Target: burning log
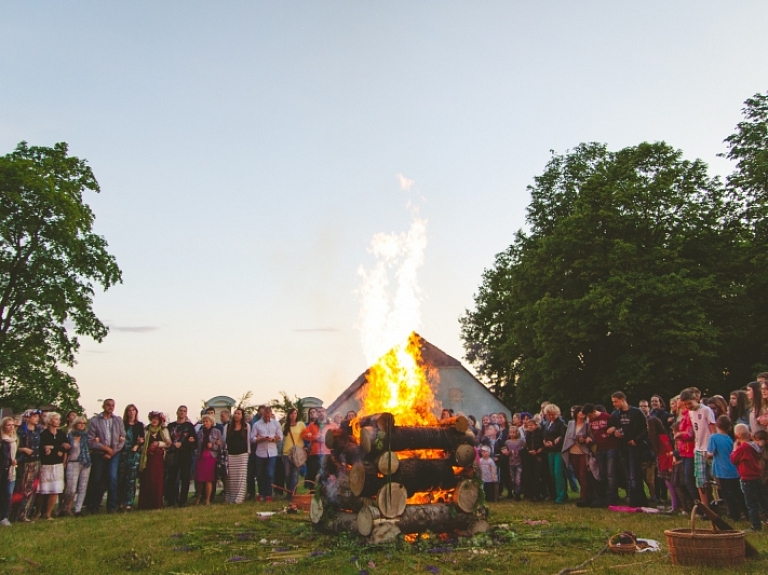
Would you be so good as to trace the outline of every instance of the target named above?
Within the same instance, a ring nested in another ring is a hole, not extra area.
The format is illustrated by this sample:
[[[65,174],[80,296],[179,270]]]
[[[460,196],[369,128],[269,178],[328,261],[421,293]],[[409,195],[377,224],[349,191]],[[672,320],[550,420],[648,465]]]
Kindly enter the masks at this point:
[[[437,426],[445,428],[453,428],[461,433],[465,433],[469,428],[469,421],[465,416],[461,415],[453,417],[442,419],[437,422]]]
[[[461,479],[454,473],[452,461],[448,459],[404,459],[398,461],[398,468],[390,478],[404,487],[409,494],[437,489],[453,489]],[[389,480],[385,477],[379,477],[380,469],[373,465],[357,461],[352,467],[349,476],[349,486],[352,494],[359,496],[371,496],[377,493]]]
[[[320,531],[327,534],[336,535],[343,533],[351,533],[360,532],[357,523],[357,513],[340,512],[335,517],[330,518],[326,521],[322,521],[316,524],[316,528]]]
[[[401,485],[395,482],[391,482],[379,489],[376,498],[376,504],[382,515],[387,518],[393,518],[402,514],[406,508],[406,501],[408,497],[407,490]]]
[[[460,509],[468,513],[472,513],[475,509],[479,498],[480,488],[477,482],[466,478],[459,483],[454,490],[453,500]]]
[[[362,428],[360,436],[360,446],[365,454],[374,455],[387,451],[401,451],[427,449],[443,450],[452,452],[462,445],[474,445],[474,437],[451,427],[446,428],[425,426],[403,427],[394,426],[389,432],[379,431],[372,435],[371,428]]]
[[[346,430],[340,429],[329,429],[326,433],[325,439],[326,445],[332,452],[334,456],[348,464],[352,464],[362,459],[364,455],[360,446],[354,438],[348,434]]]
[[[395,424],[394,416],[390,413],[385,412],[359,417],[359,424],[361,428],[368,427],[375,427],[382,431],[386,431],[392,428]]]
[[[396,526],[403,533],[418,533],[427,531],[442,532],[457,530],[471,530],[475,533],[487,531],[488,525],[484,518],[484,513],[479,517],[474,514],[461,512],[454,504],[430,504],[428,505],[408,505],[401,515],[392,519],[387,519],[381,516],[379,508],[373,507],[365,507],[358,512],[357,524],[360,534],[367,537],[371,535],[377,525],[388,523]]]

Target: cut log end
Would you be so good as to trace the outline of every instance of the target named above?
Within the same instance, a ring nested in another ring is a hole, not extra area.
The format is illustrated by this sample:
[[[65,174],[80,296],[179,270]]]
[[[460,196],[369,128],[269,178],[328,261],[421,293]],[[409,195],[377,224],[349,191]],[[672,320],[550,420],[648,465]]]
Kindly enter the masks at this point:
[[[394,518],[399,516],[405,511],[407,497],[408,499],[407,491],[400,483],[392,482],[382,487],[377,494],[377,505],[383,517],[390,518]]]
[[[359,533],[367,538],[373,531],[375,524],[381,517],[379,509],[374,506],[367,506],[362,508],[358,514],[357,522]]]
[[[465,444],[457,447],[455,454],[455,460],[458,466],[463,467],[467,467],[471,466],[474,462],[476,456],[474,447],[470,445]]]
[[[385,476],[394,474],[398,471],[400,462],[397,454],[393,452],[385,452],[378,457],[377,464],[378,471]]]
[[[323,516],[323,504],[321,499],[317,496],[313,496],[310,505],[310,518],[313,524],[318,524]]]
[[[467,513],[472,513],[479,497],[479,487],[475,481],[466,479],[461,481],[455,489],[453,499],[457,506],[463,511]]]

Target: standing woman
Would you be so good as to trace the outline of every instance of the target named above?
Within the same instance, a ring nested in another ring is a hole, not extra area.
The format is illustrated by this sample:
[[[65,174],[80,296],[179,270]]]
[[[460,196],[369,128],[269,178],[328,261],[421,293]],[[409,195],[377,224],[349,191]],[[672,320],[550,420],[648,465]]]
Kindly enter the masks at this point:
[[[40,467],[40,435],[37,429],[40,414],[40,410],[31,410],[24,413],[24,420],[17,433],[18,440],[17,457],[17,474],[15,486],[15,491],[17,495],[16,501],[13,502],[11,516],[13,521],[30,522],[30,514],[34,504],[38,486]]]
[[[65,432],[59,428],[61,421],[61,416],[55,412],[50,412],[46,414],[45,428],[40,435],[40,459],[41,463],[38,495],[43,496],[38,507],[42,512],[44,519],[51,520],[54,506],[58,497],[64,490],[64,464],[70,447]]]
[[[298,409],[292,408],[288,411],[283,428],[283,438],[282,463],[284,467],[288,502],[292,500],[292,496],[298,484],[299,469],[291,459],[290,456],[294,446],[304,448],[301,435],[306,427],[303,421],[300,421],[298,417]]]
[[[750,406],[747,392],[743,390],[736,390],[731,392],[729,400],[729,409],[728,414],[734,427],[740,423],[749,426],[749,416]]]
[[[144,442],[144,426],[138,419],[138,410],[134,404],[129,404],[124,411],[123,422],[125,433],[125,441],[120,457],[118,471],[118,484],[117,491],[118,511],[129,511],[133,508],[135,497],[136,483],[141,455],[141,449]]]
[[[206,414],[202,418],[202,428],[198,431],[197,435],[199,450],[199,455],[196,465],[196,473],[195,478],[197,493],[196,504],[199,505],[203,495],[203,491],[205,491],[205,504],[209,506],[212,494],[213,485],[216,480],[216,465],[222,442],[222,435],[220,431],[214,427],[215,423],[213,416]]]
[[[224,440],[228,451],[228,472],[225,481],[225,502],[230,503],[242,503],[245,498],[246,484],[248,461],[250,453],[250,426],[245,420],[244,409],[236,408],[225,430]]]
[[[749,414],[749,424],[750,430],[753,434],[759,430],[764,430],[768,429],[766,419],[768,415],[767,407],[764,403],[762,396],[760,382],[754,381],[747,384],[747,393],[751,404],[751,408]]]
[[[85,417],[79,415],[71,424],[67,438],[70,448],[65,469],[66,483],[62,515],[72,515],[72,507],[74,502],[74,516],[80,516],[85,499],[91,468],[90,452],[87,445],[87,421]]]
[[[13,417],[4,417],[0,423],[0,525],[5,526],[10,526],[9,516],[11,500],[16,476],[16,467],[17,439]]]
[[[545,406],[544,413],[546,420],[544,426],[544,445],[550,476],[550,497],[557,503],[565,503],[567,500],[565,467],[561,453],[567,426],[561,417],[561,411],[557,405],[550,403]]]
[[[589,463],[591,453],[587,441],[590,428],[582,411],[582,406],[578,405],[572,407],[573,418],[568,422],[565,436],[562,447],[562,456],[565,468],[572,466],[579,485],[580,496],[578,506],[585,506],[592,498],[592,490],[589,476],[591,473]]]
[[[144,440],[140,453],[139,471],[140,477],[140,487],[138,507],[142,510],[155,509],[161,509],[163,502],[165,450],[171,445],[171,437],[164,425],[165,421],[163,414],[159,412],[149,412],[150,423],[143,436]]]

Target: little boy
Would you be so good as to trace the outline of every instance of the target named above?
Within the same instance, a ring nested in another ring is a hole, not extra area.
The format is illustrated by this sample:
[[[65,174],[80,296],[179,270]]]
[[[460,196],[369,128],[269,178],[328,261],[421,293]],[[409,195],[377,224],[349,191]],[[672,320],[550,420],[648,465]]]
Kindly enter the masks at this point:
[[[760,463],[762,474],[762,481],[767,494],[768,492],[768,449],[766,449],[766,444],[768,441],[768,431],[764,430],[758,430],[753,435],[753,440],[761,449],[761,454]]]
[[[732,426],[730,418],[726,415],[721,415],[716,422],[716,433],[710,436],[707,448],[708,455],[712,460],[712,472],[717,482],[720,493],[726,504],[729,517],[735,520],[741,519],[742,513],[746,514],[745,500],[739,484],[739,473],[736,467],[731,463],[730,456],[733,450],[733,442],[729,436]]]
[[[479,463],[486,501],[493,502],[497,501],[498,477],[496,462],[491,458],[491,449],[486,445],[482,445],[481,450],[482,456]]]
[[[509,456],[509,464],[511,481],[515,500],[519,501],[521,496],[522,488],[522,472],[521,451],[526,450],[526,444],[525,440],[521,438],[519,428],[513,425],[509,431],[509,439],[504,443]]]
[[[750,435],[749,428],[743,424],[737,424],[735,428],[736,443],[730,458],[732,463],[737,467],[741,481],[742,490],[744,494],[750,522],[754,531],[761,531],[761,523],[760,512],[768,514],[768,501],[761,480],[761,471],[759,462],[761,453],[760,447],[755,443],[750,441]]]

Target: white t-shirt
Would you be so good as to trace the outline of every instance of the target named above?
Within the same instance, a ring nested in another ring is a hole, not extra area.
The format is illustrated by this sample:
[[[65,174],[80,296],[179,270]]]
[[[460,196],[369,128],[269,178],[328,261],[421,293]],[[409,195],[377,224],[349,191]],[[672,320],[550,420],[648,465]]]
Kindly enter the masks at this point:
[[[689,414],[695,435],[695,451],[706,452],[707,450],[709,438],[712,433],[709,425],[715,423],[714,411],[707,406],[701,404],[697,410],[689,410]]]

